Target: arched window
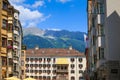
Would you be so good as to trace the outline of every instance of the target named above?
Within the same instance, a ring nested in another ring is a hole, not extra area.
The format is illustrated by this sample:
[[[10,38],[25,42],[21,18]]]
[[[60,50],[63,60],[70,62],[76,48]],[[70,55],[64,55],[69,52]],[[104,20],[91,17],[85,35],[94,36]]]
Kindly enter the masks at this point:
[[[72,75],[71,80],[75,80],[75,77],[73,76]]]
[[[72,70],[75,66],[74,64],[71,64],[71,65]]]
[[[76,60],[73,58],[71,58],[71,62],[74,62]]]
[[[83,60],[82,58],[79,58],[79,59],[80,64]]]
[[[39,58],[39,62],[42,62],[42,58]]]
[[[79,68],[82,69],[83,65],[81,64],[79,64]]]

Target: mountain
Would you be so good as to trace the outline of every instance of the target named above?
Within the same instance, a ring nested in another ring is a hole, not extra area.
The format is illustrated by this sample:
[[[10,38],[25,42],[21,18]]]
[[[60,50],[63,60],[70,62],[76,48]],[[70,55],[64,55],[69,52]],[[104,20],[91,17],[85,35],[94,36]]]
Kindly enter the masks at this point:
[[[84,34],[87,34],[83,32],[75,32],[64,30],[43,30],[36,28],[32,27],[30,28],[23,29],[23,33],[24,35],[23,40],[23,44],[27,45],[28,50],[29,49],[32,48],[35,48],[35,46],[39,46],[41,48],[68,48],[70,46],[74,47],[72,48],[75,49],[81,52],[84,52],[85,48],[84,38]]]

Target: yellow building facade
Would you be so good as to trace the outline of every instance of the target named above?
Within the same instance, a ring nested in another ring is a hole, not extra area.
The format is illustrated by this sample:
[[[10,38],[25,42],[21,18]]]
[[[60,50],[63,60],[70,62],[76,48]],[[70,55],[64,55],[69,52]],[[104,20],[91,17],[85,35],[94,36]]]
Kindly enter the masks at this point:
[[[7,77],[15,76],[19,78],[21,78],[21,63],[20,65],[21,61],[21,57],[15,54],[21,54],[21,49],[22,33],[22,28],[18,17],[19,15],[19,11],[14,8],[9,2],[8,0],[0,0],[0,80],[2,80]],[[18,33],[20,34],[16,34],[15,31]],[[16,13],[17,15],[15,15]],[[17,16],[17,18],[15,17]],[[18,44],[20,45],[17,45]]]

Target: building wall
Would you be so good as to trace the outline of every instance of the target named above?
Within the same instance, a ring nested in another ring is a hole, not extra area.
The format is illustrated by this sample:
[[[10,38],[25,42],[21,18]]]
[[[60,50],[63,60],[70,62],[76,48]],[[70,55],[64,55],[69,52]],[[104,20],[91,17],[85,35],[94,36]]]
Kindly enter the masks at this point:
[[[30,63],[31,64],[35,64],[33,65],[38,64],[50,64],[52,66],[50,68],[44,68],[46,69],[42,68],[40,69],[39,67],[35,68],[36,67],[32,67],[34,68],[26,67],[26,70],[30,70],[27,72],[26,73],[26,77],[31,77],[36,78],[33,76],[50,76],[51,77],[51,80],[52,80],[52,76],[53,77],[57,76],[57,74],[53,74],[52,71],[57,69],[55,68],[53,68],[52,65],[55,65],[53,64],[58,65],[66,65],[64,64],[68,65],[68,80],[71,80],[71,77],[74,77],[75,79],[76,80],[80,80],[79,77],[82,77],[83,79],[83,72],[85,71],[86,67],[86,58],[85,57],[43,57],[45,58],[41,57],[35,57],[38,58],[42,58],[42,61],[41,63],[38,61],[37,62],[33,61],[32,63],[29,61],[28,63],[26,60],[26,65],[28,65],[29,64],[30,67]],[[40,73],[34,74],[36,73],[32,73],[28,72],[33,69],[34,70],[49,70],[52,72],[49,74],[45,73],[39,74]],[[43,60],[49,58],[52,60],[48,63],[48,62],[43,63],[45,62]],[[81,68],[79,68],[79,64],[82,64],[83,67]],[[72,62],[71,63],[71,58],[74,58],[74,61]],[[73,69],[71,68],[71,64],[75,66],[74,67]],[[79,62],[79,58],[81,59],[82,58],[82,62]],[[71,73],[71,70],[75,70],[74,71],[74,73]],[[31,58],[33,57],[26,57],[30,59]],[[82,70],[82,71],[80,74],[79,71]],[[55,63],[54,61],[55,58]]]
[[[119,58],[120,58],[119,50],[120,51],[119,49],[120,45],[119,39],[120,41],[119,33],[120,35],[120,30],[119,32],[120,26],[119,27],[120,23],[120,7],[119,9],[120,1],[118,0],[106,0],[106,4],[107,2],[106,7],[106,11],[107,9],[106,13],[107,17],[106,18],[106,24],[105,28],[106,38],[106,44],[107,52],[106,50],[107,54],[106,52],[107,56],[106,54],[108,60],[120,60]]]
[[[119,60],[120,62],[119,46],[120,48],[119,36],[120,31],[119,33],[120,26],[119,28],[120,22],[120,8],[118,6],[120,5],[120,1],[118,0],[90,0],[92,1],[92,10],[91,7],[90,6],[91,4],[89,2],[88,4],[88,35],[90,42],[89,52],[89,56],[90,72],[91,80],[103,79],[108,80],[118,80],[120,79],[119,74],[120,76],[120,71],[119,67],[120,63]],[[89,0],[88,0],[88,2],[91,1]],[[89,13],[91,12],[92,12],[93,13]]]
[[[8,0],[0,0],[0,4],[1,2],[0,7],[0,47],[1,45],[0,50],[0,64],[1,62],[0,69],[0,80],[4,79],[4,78],[13,76],[13,75],[15,72],[13,68],[15,67],[13,67],[14,63],[20,62],[19,63],[19,65],[20,63],[21,65],[20,60],[20,56],[18,56],[19,59],[17,59],[14,52],[15,50],[14,41],[15,43],[14,31],[14,27],[15,27],[14,23],[16,20],[14,14],[16,11],[18,12],[20,11],[18,11],[11,5]],[[19,44],[19,53],[17,51],[16,54],[18,54],[20,55],[21,53],[21,42],[22,38],[21,36],[22,30],[19,35],[20,39],[18,42]],[[17,66],[17,69],[21,69],[20,66],[21,66],[20,64],[18,68]],[[16,76],[20,78],[20,73],[19,75]],[[20,71],[22,70],[18,71],[18,74]],[[9,31],[10,26],[11,28]]]

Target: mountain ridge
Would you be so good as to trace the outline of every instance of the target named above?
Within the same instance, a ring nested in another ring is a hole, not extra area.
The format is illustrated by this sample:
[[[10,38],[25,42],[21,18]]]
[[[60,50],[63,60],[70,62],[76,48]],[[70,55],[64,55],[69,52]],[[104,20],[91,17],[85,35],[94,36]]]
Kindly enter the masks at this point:
[[[36,28],[37,29],[31,28],[27,28],[26,30],[24,29],[23,33],[24,35],[23,40],[23,44],[27,45],[28,49],[35,48],[35,46],[39,46],[41,48],[69,48],[69,46],[70,46],[74,47],[72,48],[78,50],[80,52],[84,52],[85,48],[84,35],[85,34],[87,33],[77,31],[75,32],[64,30],[57,30],[59,31],[51,30],[44,30]],[[35,31],[36,30],[38,31]]]

